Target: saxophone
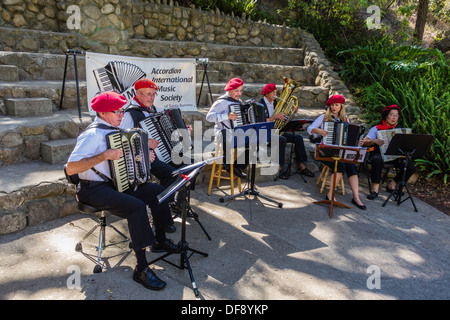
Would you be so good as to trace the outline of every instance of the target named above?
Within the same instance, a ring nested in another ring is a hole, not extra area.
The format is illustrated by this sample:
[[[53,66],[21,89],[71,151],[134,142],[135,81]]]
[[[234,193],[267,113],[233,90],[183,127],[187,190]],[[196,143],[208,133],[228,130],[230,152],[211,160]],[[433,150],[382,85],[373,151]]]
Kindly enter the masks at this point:
[[[298,98],[292,95],[296,88],[300,86],[298,82],[288,78],[283,77],[284,81],[284,85],[280,97],[276,98],[280,100],[276,105],[274,112],[274,114],[280,113],[284,113],[286,116],[284,120],[276,120],[274,125],[274,129],[278,129],[281,130],[285,125],[291,121],[294,116],[296,109],[298,105]]]

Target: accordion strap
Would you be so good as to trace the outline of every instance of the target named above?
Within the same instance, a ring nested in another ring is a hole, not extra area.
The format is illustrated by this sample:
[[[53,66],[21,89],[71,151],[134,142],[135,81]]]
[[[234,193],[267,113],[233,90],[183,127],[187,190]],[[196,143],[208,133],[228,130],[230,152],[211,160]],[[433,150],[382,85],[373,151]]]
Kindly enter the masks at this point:
[[[94,122],[90,124],[85,130],[86,131],[90,129],[97,128],[101,129],[118,131],[122,131],[122,129],[104,124],[96,122]],[[104,174],[99,171],[94,167],[91,167],[93,168],[89,168],[96,174],[102,178],[102,180],[106,182],[113,181],[112,179],[108,177]]]
[[[99,171],[94,167],[92,167],[91,170],[95,173],[102,178],[102,180],[106,182],[113,181],[113,180],[105,175]]]

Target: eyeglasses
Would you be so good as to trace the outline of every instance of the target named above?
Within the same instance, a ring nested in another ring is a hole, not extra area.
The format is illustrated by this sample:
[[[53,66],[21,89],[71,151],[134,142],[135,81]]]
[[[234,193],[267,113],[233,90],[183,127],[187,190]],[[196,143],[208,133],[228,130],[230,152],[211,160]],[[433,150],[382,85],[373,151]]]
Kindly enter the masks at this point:
[[[122,109],[114,111],[111,112],[114,113],[117,115],[123,115],[124,114],[124,110]]]
[[[143,94],[144,96],[149,98],[151,97],[155,97],[159,94],[157,92],[153,93],[146,94],[142,92],[142,96]]]

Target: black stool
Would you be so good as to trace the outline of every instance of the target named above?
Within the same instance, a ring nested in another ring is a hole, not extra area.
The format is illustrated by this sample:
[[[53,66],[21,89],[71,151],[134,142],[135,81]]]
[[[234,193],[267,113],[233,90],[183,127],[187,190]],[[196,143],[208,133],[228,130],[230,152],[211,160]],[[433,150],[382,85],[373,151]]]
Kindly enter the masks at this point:
[[[114,245],[128,241],[129,241],[129,247],[132,248],[132,244],[128,237],[121,232],[113,226],[107,224],[106,217],[110,215],[107,211],[96,208],[79,201],[77,196],[76,198],[78,207],[81,212],[93,215],[97,217],[99,221],[89,232],[87,232],[83,239],[76,244],[75,249],[78,252],[82,252],[82,242],[88,238],[97,228],[100,228],[98,240],[98,245],[96,248],[97,253],[97,257],[96,264],[93,271],[95,273],[102,273],[101,256],[104,249],[108,246]],[[120,235],[122,236],[124,240],[112,243],[106,245],[106,240],[105,236],[106,232],[106,227],[110,227]],[[76,186],[80,181],[78,175],[73,175],[69,176],[66,171],[66,165],[64,165],[64,171],[66,178],[68,182]]]
[[[78,209],[83,213],[95,215],[99,220],[97,224],[88,232],[86,234],[81,241],[76,244],[75,249],[78,252],[82,252],[82,242],[88,238],[97,228],[100,228],[98,240],[98,245],[96,246],[97,256],[96,264],[93,271],[95,273],[102,273],[101,259],[102,251],[108,246],[114,245],[128,241],[129,241],[129,247],[132,248],[132,244],[126,235],[125,235],[112,225],[108,225],[106,221],[106,217],[110,215],[106,211],[98,209],[88,205],[81,202],[77,199],[78,205]],[[115,242],[110,244],[106,245],[106,227],[110,227],[120,235],[122,236],[124,240]]]

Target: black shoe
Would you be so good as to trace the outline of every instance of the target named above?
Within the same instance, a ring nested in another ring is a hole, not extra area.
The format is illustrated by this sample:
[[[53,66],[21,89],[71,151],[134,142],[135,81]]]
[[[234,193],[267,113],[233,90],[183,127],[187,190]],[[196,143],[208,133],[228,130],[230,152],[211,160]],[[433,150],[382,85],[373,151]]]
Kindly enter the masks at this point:
[[[240,178],[245,178],[247,175],[238,168],[236,167],[234,167],[233,170],[234,176],[236,176]]]
[[[366,206],[364,205],[359,205],[352,197],[352,202],[351,200],[352,204],[353,204],[358,207],[358,208],[362,210],[366,210]]]
[[[165,231],[167,233],[172,233],[176,232],[177,229],[176,228],[173,224],[171,225],[166,226]]]
[[[156,253],[166,252],[171,253],[175,253],[180,252],[180,250],[179,246],[175,245],[173,241],[174,240],[166,239],[161,243],[158,243],[158,242],[152,245],[151,250],[151,252]]]
[[[374,191],[372,191],[367,197],[367,199],[372,200],[374,200],[378,195],[378,193]]]
[[[133,280],[143,285],[145,288],[153,290],[161,290],[166,286],[166,282],[165,282],[156,276],[156,275],[151,269],[147,267],[142,272],[138,272],[136,268],[134,270],[133,276]]]
[[[246,176],[247,175],[238,168],[237,167],[233,167],[233,172],[234,176],[241,178],[245,178]],[[229,166],[226,170],[226,171],[230,173],[230,168]]]

